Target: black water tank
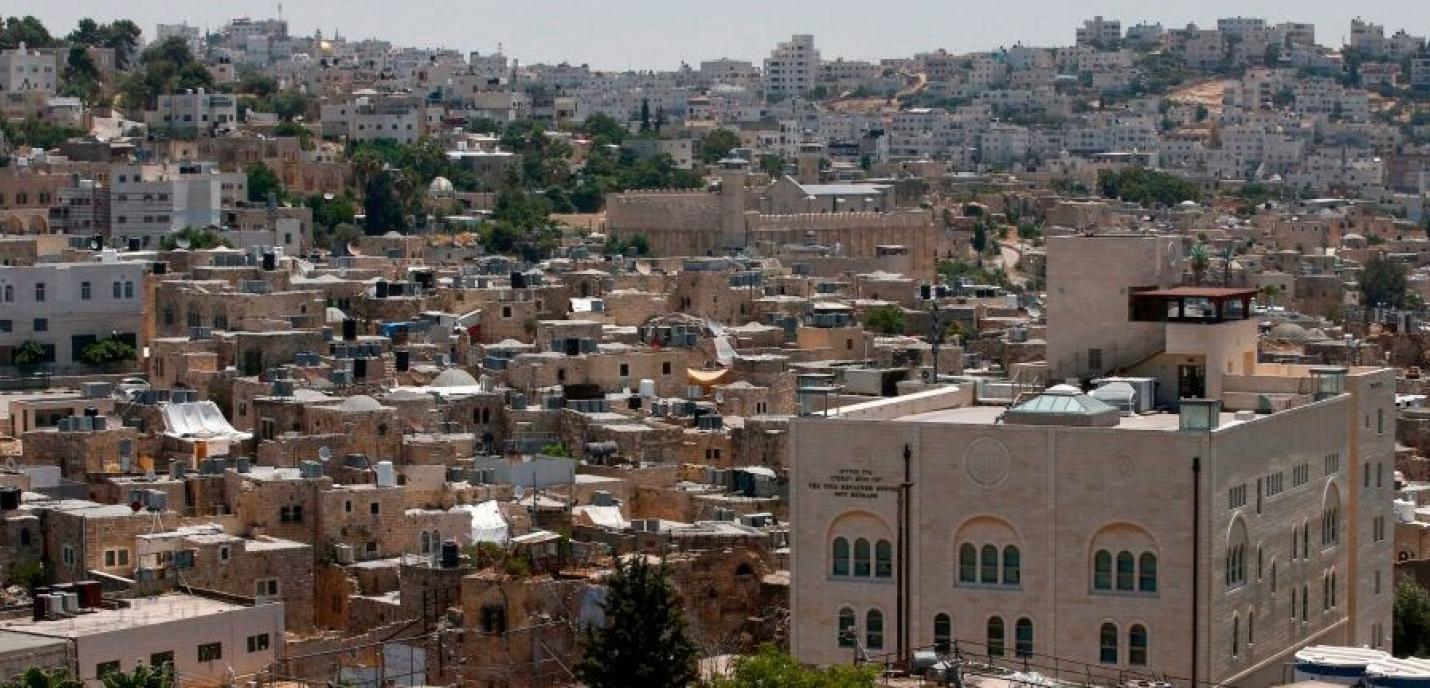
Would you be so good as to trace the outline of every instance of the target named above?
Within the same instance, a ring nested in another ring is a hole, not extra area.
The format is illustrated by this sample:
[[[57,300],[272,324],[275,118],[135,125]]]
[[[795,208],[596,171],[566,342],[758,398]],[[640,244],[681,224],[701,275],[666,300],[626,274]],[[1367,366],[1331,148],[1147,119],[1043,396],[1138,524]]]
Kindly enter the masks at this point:
[[[920,284],[920,298],[923,300],[930,300],[933,295],[932,285],[928,284]]]
[[[399,349],[394,352],[395,364],[396,371],[401,372],[408,371],[410,366],[410,351],[403,349]]]
[[[262,269],[265,271],[274,271],[276,268],[276,255],[271,252],[265,252],[262,256]]]
[[[9,511],[18,509],[21,503],[21,499],[22,493],[20,489],[15,487],[4,487],[0,489],[0,511]]]
[[[100,416],[99,411],[96,407],[92,406],[87,406],[84,410],[84,415],[88,417],[94,418]]]
[[[354,341],[357,337],[357,322],[355,319],[345,318],[342,325],[342,336],[344,341]]]
[[[376,284],[376,298],[383,299],[387,298],[389,294],[389,285],[387,281],[383,280],[379,280]]]
[[[168,268],[168,263],[165,261],[157,261],[151,264],[151,274],[156,275],[163,275],[167,274]]]
[[[364,358],[355,358],[353,361],[353,375],[354,381],[367,378],[368,359]]]
[[[447,540],[442,543],[441,550],[441,564],[442,568],[456,568],[460,562],[460,551],[457,542],[453,540]]]
[[[517,289],[526,288],[527,284],[526,276],[520,272],[512,272],[510,279],[512,288]]]

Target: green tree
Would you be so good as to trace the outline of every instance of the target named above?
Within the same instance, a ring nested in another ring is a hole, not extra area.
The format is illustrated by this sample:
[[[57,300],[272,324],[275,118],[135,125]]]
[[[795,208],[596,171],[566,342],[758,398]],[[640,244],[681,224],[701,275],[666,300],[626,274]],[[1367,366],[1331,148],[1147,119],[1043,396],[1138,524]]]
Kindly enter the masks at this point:
[[[115,55],[116,65],[119,69],[126,69],[138,46],[142,31],[138,25],[131,20],[121,19],[102,25],[91,18],[84,18],[79,21],[75,29],[65,38],[71,45],[99,47],[112,49]]]
[[[45,362],[48,357],[46,350],[42,344],[33,340],[25,340],[12,352],[12,362],[16,367],[27,368],[39,365]]]
[[[581,131],[597,145],[617,145],[621,143],[628,133],[624,126],[608,115],[603,113],[596,113],[584,121],[581,126]]]
[[[1189,250],[1189,258],[1194,277],[1195,284],[1200,285],[1203,283],[1206,271],[1209,267],[1210,263],[1210,252],[1206,244],[1202,243],[1197,243]]]
[[[94,61],[85,47],[76,45],[69,48],[63,68],[64,83],[60,90],[61,95],[81,98],[86,104],[93,104],[99,101],[101,93],[101,84],[103,77]]]
[[[49,669],[38,667],[30,667],[21,674],[13,679],[0,683],[0,688],[84,688],[84,683],[69,676],[64,669]]]
[[[878,675],[878,667],[874,665],[853,666],[849,665],[836,665],[825,667],[808,667],[772,645],[764,645],[754,654],[736,658],[731,676],[718,678],[713,683],[712,688],[874,688]]]
[[[902,309],[896,306],[884,306],[872,309],[865,315],[864,324],[866,328],[878,333],[888,335],[903,334],[905,325],[905,317]]]
[[[389,170],[380,172],[371,177],[364,188],[363,203],[364,214],[363,231],[369,235],[382,235],[389,231],[405,231],[407,227],[406,213],[404,211],[404,201],[399,194],[395,182],[398,175]]]
[[[48,149],[54,148],[67,141],[84,135],[84,130],[52,124],[32,117],[24,120],[16,124],[0,118],[0,134],[8,144],[16,146],[27,146]]]
[[[1406,305],[1408,289],[1405,265],[1377,254],[1368,260],[1361,274],[1359,283],[1363,304],[1368,308],[1376,306],[1386,306],[1399,309]]]
[[[682,604],[665,565],[650,562],[644,555],[636,555],[619,562],[607,583],[608,591],[603,605],[605,624],[603,628],[588,627],[584,635],[584,656],[575,668],[577,678],[592,688],[624,688],[628,686],[647,688],[684,688],[698,679],[698,650],[686,633]]]
[[[165,663],[159,666],[139,665],[129,672],[117,671],[104,675],[101,679],[104,688],[175,688],[176,682],[172,663]]]
[[[1394,655],[1401,657],[1422,657],[1430,653],[1430,593],[1412,578],[1404,577],[1396,585],[1396,595],[1393,606],[1393,623],[1392,646]]]
[[[1116,171],[1100,170],[1098,176],[1099,190],[1104,197],[1114,198],[1147,206],[1157,206],[1170,207],[1187,200],[1199,200],[1201,195],[1196,186],[1189,182],[1173,175],[1138,167],[1131,167]]]
[[[15,49],[23,42],[29,49],[55,47],[60,43],[49,32],[42,22],[33,16],[27,15],[23,17],[12,16],[5,19],[0,29],[0,49]]]
[[[78,357],[82,362],[96,366],[102,366],[135,359],[138,354],[134,346],[117,337],[111,336],[93,342],[83,348]]]
[[[247,178],[248,192],[248,201],[261,203],[267,202],[271,194],[276,200],[281,202],[286,196],[286,191],[278,175],[263,162],[259,161],[251,165],[245,170]]]
[[[160,249],[168,251],[179,248],[180,241],[187,242],[187,250],[206,250],[221,247],[232,248],[232,243],[218,232],[209,228],[186,227],[179,231],[162,237],[160,241]]]
[[[700,141],[698,152],[699,159],[704,163],[712,164],[729,155],[730,150],[740,147],[741,143],[739,135],[734,131],[722,128],[712,130]]]
[[[159,95],[180,92],[186,89],[213,88],[213,79],[205,64],[194,57],[187,42],[182,37],[171,37],[144,50],[138,61],[138,68],[120,85],[126,107],[154,109]]]

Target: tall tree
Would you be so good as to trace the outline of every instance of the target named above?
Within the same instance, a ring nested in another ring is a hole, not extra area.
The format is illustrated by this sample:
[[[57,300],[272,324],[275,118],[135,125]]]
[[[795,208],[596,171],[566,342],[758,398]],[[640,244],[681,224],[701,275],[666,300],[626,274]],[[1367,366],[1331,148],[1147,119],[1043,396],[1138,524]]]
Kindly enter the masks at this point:
[[[266,203],[271,193],[279,202],[285,198],[286,192],[278,175],[263,162],[259,161],[251,165],[245,170],[247,178],[248,194],[248,200],[252,202]]]
[[[372,176],[365,185],[363,201],[364,217],[363,226],[364,232],[369,235],[380,235],[390,231],[404,231],[406,227],[406,219],[403,200],[399,197],[395,184],[394,174],[390,171],[382,171]]]
[[[205,65],[193,56],[186,41],[180,37],[172,37],[162,42],[151,46],[139,56],[138,69],[125,80],[122,86],[126,106],[134,108],[152,108],[156,106],[158,95],[202,87],[209,88],[213,87],[213,78]]]
[[[635,555],[618,564],[615,572],[608,581],[608,592],[603,606],[606,624],[604,628],[588,628],[585,635],[584,657],[576,667],[577,677],[591,688],[623,688],[627,686],[641,686],[645,688],[684,688],[698,679],[697,648],[686,633],[682,604],[664,564],[652,564],[644,555]]]
[[[727,156],[732,149],[739,147],[741,143],[739,135],[734,131],[720,127],[708,133],[701,141],[699,148],[699,159],[706,164],[714,163]]]
[[[16,48],[22,43],[31,49],[56,47],[59,43],[49,32],[47,28],[35,17],[28,15],[21,17],[12,16],[5,19],[0,29],[0,49],[11,49]]]
[[[1430,592],[1420,585],[1412,578],[1400,579],[1396,586],[1396,595],[1393,607],[1393,627],[1392,648],[1395,655],[1403,657],[1416,656],[1423,656],[1430,652]]]
[[[1394,308],[1399,308],[1405,306],[1408,290],[1405,266],[1395,260],[1376,255],[1367,262],[1360,277],[1360,288],[1363,305],[1369,308],[1382,305]]]

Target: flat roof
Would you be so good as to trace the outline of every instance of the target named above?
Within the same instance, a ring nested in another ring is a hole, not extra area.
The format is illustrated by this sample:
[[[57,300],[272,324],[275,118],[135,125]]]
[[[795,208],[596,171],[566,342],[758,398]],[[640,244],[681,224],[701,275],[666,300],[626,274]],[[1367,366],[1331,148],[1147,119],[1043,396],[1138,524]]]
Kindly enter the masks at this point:
[[[67,618],[36,621],[26,618],[0,623],[0,631],[9,630],[40,636],[71,639],[138,628],[190,618],[218,615],[247,608],[245,606],[192,595],[173,594],[150,598],[137,598],[129,600],[129,608],[99,610],[91,613],[83,613]]]
[[[966,425],[994,425],[1008,408],[1003,406],[974,405],[964,407],[944,409],[908,415],[894,419],[901,422],[940,423]],[[1176,413],[1151,413],[1134,415],[1123,415],[1116,426],[1098,429],[1113,430],[1179,431],[1181,417]],[[1218,430],[1241,423],[1232,412],[1222,412],[1219,418]],[[1008,427],[1028,427],[1032,428],[1069,427],[1081,429],[1081,426],[1016,425],[1009,423]]]
[[[1179,286],[1173,288],[1131,292],[1133,297],[1149,296],[1154,297],[1190,297],[1213,298],[1227,298],[1249,296],[1255,296],[1259,291],[1255,289],[1239,288]]]

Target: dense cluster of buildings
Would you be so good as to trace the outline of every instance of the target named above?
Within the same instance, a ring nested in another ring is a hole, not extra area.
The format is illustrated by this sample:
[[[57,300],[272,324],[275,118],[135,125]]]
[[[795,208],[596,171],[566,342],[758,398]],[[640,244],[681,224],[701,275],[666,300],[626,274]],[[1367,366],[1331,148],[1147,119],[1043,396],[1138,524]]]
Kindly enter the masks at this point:
[[[1180,29],[1095,17],[1076,29],[1074,45],[960,54],[939,51],[869,62],[822,58],[812,34],[779,43],[761,64],[724,57],[669,72],[617,72],[293,33],[283,20],[236,19],[210,35],[185,24],[159,25],[154,39],[186,45],[217,86],[160,94],[151,108],[89,104],[66,94],[66,47],[0,50],[0,105],[9,124],[80,131],[49,148],[0,139],[0,475],[0,681],[33,666],[62,668],[88,685],[141,664],[172,664],[182,685],[571,685],[583,629],[602,623],[603,580],[623,556],[665,560],[703,657],[741,654],[775,642],[806,664],[868,662],[941,681],[1098,686],[1272,686],[1310,677],[1346,652],[1373,668],[1390,660],[1397,584],[1430,579],[1430,438],[1423,305],[1429,298],[1430,58],[1425,39],[1356,19],[1344,47],[1319,46],[1313,25],[1239,17]],[[599,212],[553,215],[554,246],[542,256],[502,254],[481,242],[530,159],[482,127],[518,123],[570,148],[562,173],[577,174],[603,144],[696,176],[695,189],[629,188],[604,194]],[[347,152],[359,144],[430,146],[470,177],[421,179],[402,209],[416,231],[387,231],[360,215],[324,225],[325,203],[361,197],[380,168]],[[298,115],[257,111],[239,85],[260,75],[307,104]],[[582,123],[603,114],[633,133],[619,145],[588,141]],[[1132,173],[1174,188],[1174,203],[1110,188]],[[111,49],[88,48],[111,95],[122,72]],[[1430,664],[1408,662],[1395,675],[1430,679]],[[734,135],[728,151],[701,146],[713,135]]]

